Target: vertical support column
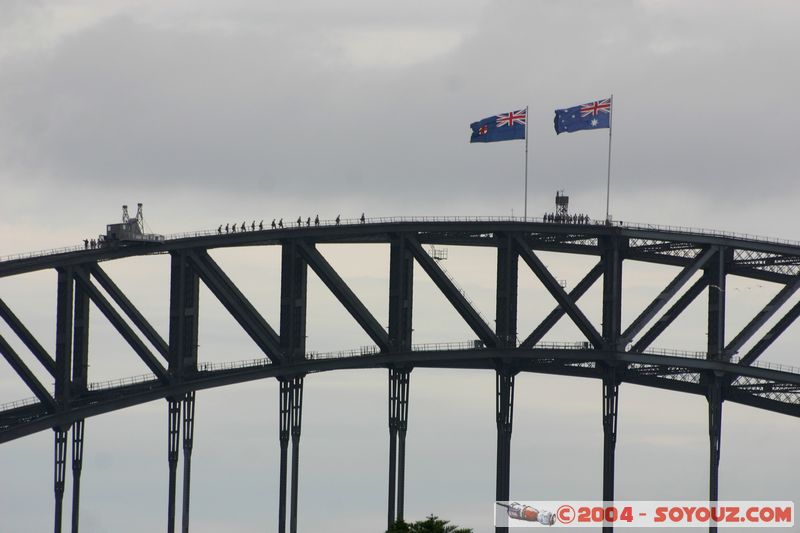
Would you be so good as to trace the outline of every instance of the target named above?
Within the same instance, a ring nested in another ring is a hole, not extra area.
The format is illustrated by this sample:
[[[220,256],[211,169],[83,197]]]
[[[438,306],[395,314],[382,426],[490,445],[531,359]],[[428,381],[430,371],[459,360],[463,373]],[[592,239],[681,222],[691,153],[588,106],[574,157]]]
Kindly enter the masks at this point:
[[[719,378],[715,377],[714,381],[709,386],[708,403],[710,451],[709,460],[710,467],[709,472],[709,502],[717,502],[719,495],[719,488],[718,484],[721,442],[722,412],[722,398],[721,383]],[[713,533],[717,531],[717,526],[710,526],[709,531]]]
[[[90,302],[88,293],[81,284],[74,284],[73,341],[72,382],[72,394],[82,395],[87,391],[88,379],[88,349],[90,316],[89,318]],[[80,494],[80,485],[82,469],[84,433],[84,419],[79,419],[72,426],[72,476],[73,480],[72,489],[72,510],[71,529],[72,533],[78,533],[79,529]]]
[[[730,355],[724,353],[725,339],[726,279],[726,265],[732,258],[732,251],[725,248],[720,248],[719,252],[707,263],[704,274],[708,282],[708,332],[707,358],[712,359],[729,359]],[[719,475],[723,398],[721,381],[718,376],[710,373],[701,377],[707,386],[709,441],[709,502],[718,502],[719,494]],[[709,532],[716,532],[718,527],[710,525]]]
[[[626,346],[620,346],[622,303],[622,270],[623,250],[627,245],[627,241],[615,236],[601,238],[600,243],[604,268],[603,285],[602,330],[605,351],[613,353],[624,351]],[[614,500],[615,472],[615,455],[617,432],[619,383],[617,376],[615,363],[611,362],[603,367],[603,421],[604,443],[603,451],[603,500],[611,504]],[[613,526],[604,523],[603,532],[613,532]]]
[[[307,264],[302,258],[294,241],[287,241],[282,244],[281,291],[280,330],[280,342],[281,348],[288,361],[302,360],[305,356],[306,321],[307,283]]]
[[[292,401],[291,380],[285,379],[279,379],[279,421],[280,425],[279,436],[280,447],[279,496],[278,533],[285,533],[286,519],[286,497],[288,446],[291,427],[291,409]]]
[[[397,497],[396,520],[404,520],[404,514],[405,445],[408,422],[408,413],[410,378],[410,369],[400,372],[399,381],[397,421],[398,439],[397,489]]]
[[[168,454],[169,476],[168,499],[168,520],[167,529],[168,533],[175,533],[176,494],[177,467],[179,451],[181,418],[180,419],[181,402],[172,398],[168,398]]]
[[[199,277],[193,268],[186,254],[177,251],[171,253],[170,296],[170,309],[168,367],[170,378],[173,383],[179,383],[197,371],[198,357],[199,285]],[[182,400],[169,397],[168,458],[170,475],[169,485],[168,530],[171,533],[175,530],[177,464],[179,452],[181,420],[181,403],[183,403],[183,439],[184,461],[182,512],[182,531],[188,532],[189,522],[191,467],[191,457],[193,446],[195,403],[195,391],[189,391]]]
[[[623,351],[625,347],[619,345],[621,334],[622,292],[622,247],[627,244],[616,237],[602,237],[600,243],[604,269],[603,284],[602,334],[605,342],[604,350],[612,352]]]
[[[298,486],[299,466],[299,447],[302,417],[303,377],[297,377],[292,380],[292,398],[291,421],[292,453],[292,471],[290,513],[290,533],[297,533]]]
[[[71,374],[72,366],[73,303],[75,286],[72,269],[57,269],[56,351],[55,399],[59,409],[64,410],[69,408],[72,390]],[[70,427],[54,427],[55,436],[54,449],[54,491],[55,495],[54,528],[55,533],[60,533],[62,528],[64,486],[65,488],[67,444],[67,432]]]
[[[191,465],[191,460],[193,447],[195,404],[195,391],[191,391],[185,394],[183,401],[183,464],[184,468],[183,477],[183,496],[182,519],[182,533],[189,533],[189,524]]]
[[[58,269],[56,323],[56,348],[55,352],[56,362],[55,391],[55,399],[61,409],[67,408],[71,395],[71,381],[70,376],[72,361],[73,307],[75,286],[72,269]]]
[[[71,533],[78,533],[79,529],[80,482],[83,456],[84,428],[84,420],[80,419],[75,422],[72,427],[72,466],[73,480],[72,503],[72,510]]]
[[[197,368],[198,355],[199,277],[192,267],[187,256],[180,252],[172,252],[171,259],[170,298],[169,349],[169,371],[171,378],[174,382],[181,382],[184,376],[195,372]]]
[[[517,305],[518,283],[518,253],[511,236],[500,233],[497,249],[496,324],[496,332],[502,347],[512,348],[517,346]],[[515,373],[501,362],[496,373],[496,412],[497,434],[496,483],[496,501],[507,501],[510,496],[510,478],[511,440],[513,420],[514,385]],[[496,526],[496,532],[508,532],[508,527]]]
[[[284,241],[282,245],[280,335],[281,348],[289,363],[301,361],[305,358],[307,286],[307,264],[302,258],[294,241]],[[291,435],[292,449],[291,478],[291,490],[289,506],[289,528],[292,533],[297,532],[297,522],[299,459],[299,441],[301,432],[303,376],[288,378],[279,378],[280,386],[280,450],[281,456],[279,498],[279,533],[284,533],[286,525],[286,494],[288,442]]]
[[[615,452],[617,433],[618,407],[619,383],[616,373],[616,368],[612,366],[607,366],[603,378],[603,422],[604,444],[603,475],[603,500],[610,503],[614,501]],[[613,527],[604,524],[604,531],[613,531]]]
[[[389,368],[389,428],[390,440],[389,473],[388,510],[387,516],[388,528],[397,521],[403,519],[404,509],[405,442],[407,429],[410,369],[403,369]]]
[[[517,311],[518,281],[518,253],[515,247],[513,239],[507,235],[498,235],[499,242],[497,249],[497,279],[496,302],[496,334],[504,347],[516,347],[517,341]]]
[[[389,323],[388,334],[390,347],[393,352],[407,352],[411,350],[412,340],[413,276],[414,259],[412,255],[406,246],[404,236],[391,236],[390,245],[389,309]]]
[[[397,428],[399,404],[398,398],[399,394],[399,387],[397,371],[391,367],[389,370],[389,477],[387,521],[387,529],[391,528],[396,519],[396,490]]]
[[[510,462],[514,393],[514,373],[505,368],[497,371],[496,378],[496,411],[497,433],[497,458],[496,481],[496,501],[505,501],[509,500],[510,484]],[[505,526],[496,526],[496,533],[506,533],[509,529]]]
[[[63,498],[65,485],[66,467],[67,443],[67,429],[59,428],[54,428],[55,437],[54,456],[55,454],[54,469],[55,516],[54,521],[54,533],[61,533],[62,527],[62,522]]]
[[[389,528],[395,521],[403,519],[404,507],[405,443],[406,442],[410,368],[389,368],[389,476],[387,522]],[[413,280],[414,259],[407,246],[403,235],[392,235],[390,239],[389,306],[389,326],[388,331],[390,350],[395,353],[409,352],[412,348]]]

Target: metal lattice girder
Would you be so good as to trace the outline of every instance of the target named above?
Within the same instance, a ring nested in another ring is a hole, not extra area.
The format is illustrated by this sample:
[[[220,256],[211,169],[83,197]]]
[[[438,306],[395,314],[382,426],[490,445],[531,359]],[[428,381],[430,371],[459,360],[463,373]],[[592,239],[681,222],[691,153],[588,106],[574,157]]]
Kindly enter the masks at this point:
[[[779,292],[734,338],[725,348],[725,352],[729,357],[738,352],[742,345],[748,341],[800,287],[800,278],[791,283],[786,285]]]
[[[501,345],[499,339],[489,326],[467,300],[449,277],[442,270],[424,249],[416,239],[409,237],[406,241],[407,246],[418,263],[470,327],[484,344],[490,347]]]
[[[278,335],[210,256],[205,250],[192,250],[189,254],[194,267],[205,284],[266,355],[275,363],[280,363],[284,361],[284,357],[280,348],[280,341]]]
[[[537,277],[556,300],[594,347],[599,349],[603,347],[603,338],[597,330],[561,286],[541,261],[530,248],[519,236],[514,236],[517,241],[519,254]]]
[[[382,351],[389,351],[389,341],[387,332],[374,317],[327,261],[312,244],[302,242],[297,244],[300,252],[309,265],[339,301]]]
[[[689,280],[697,271],[705,265],[708,261],[717,251],[716,247],[711,247],[703,252],[680,272],[667,286],[645,309],[628,327],[623,333],[621,343],[623,346],[628,344],[642,329],[674,296]]]
[[[564,316],[565,312],[564,308],[558,305],[525,340],[520,343],[520,348],[531,348],[544,337],[555,324]],[[601,260],[579,282],[570,292],[568,296],[572,301],[577,302],[602,275],[604,270],[604,266]]]
[[[22,323],[5,303],[1,298],[0,300],[0,315],[7,323],[11,329],[52,376],[55,377],[56,372],[55,361],[52,357]]]
[[[148,340],[164,358],[168,358],[168,346],[165,341],[119,288],[97,263],[90,265],[89,269],[92,276],[107,293],[137,328],[141,331]]]
[[[56,405],[54,399],[47,390],[20,358],[17,354],[0,334],[0,351],[10,365],[14,370],[46,408],[49,411],[55,410]]]
[[[91,281],[87,272],[77,267],[74,271],[75,278],[86,291],[92,301],[148,367],[160,380],[168,381],[168,374],[164,367],[138,336],[94,285]]]
[[[704,276],[695,282],[678,300],[668,311],[663,314],[660,318],[634,345],[630,351],[641,353],[651,345],[660,335],[694,300],[698,296],[703,292],[708,284],[708,281]]]

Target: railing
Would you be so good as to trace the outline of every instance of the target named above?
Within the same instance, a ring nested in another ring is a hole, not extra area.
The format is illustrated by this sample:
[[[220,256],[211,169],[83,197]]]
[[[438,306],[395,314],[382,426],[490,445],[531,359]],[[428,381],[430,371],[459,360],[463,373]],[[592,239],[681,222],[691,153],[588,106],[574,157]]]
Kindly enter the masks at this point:
[[[105,390],[143,383],[153,381],[157,381],[157,376],[151,373],[149,374],[144,374],[117,379],[100,382],[93,382],[88,385],[88,389],[91,391]]]
[[[376,345],[367,345],[347,350],[327,352],[307,351],[306,360],[321,360],[355,358],[382,354]],[[423,343],[412,345],[412,352],[483,350],[487,347],[479,339],[459,342]],[[198,364],[198,371],[205,372],[226,371],[270,366],[272,362],[267,358],[252,359],[220,363],[206,362]],[[98,382],[88,384],[88,390],[93,391],[107,390],[151,382],[157,382],[157,376],[151,373]],[[706,352],[659,348],[651,348],[644,351],[643,354],[695,359],[707,359]],[[538,350],[594,350],[586,340],[578,342],[539,342],[532,348]],[[765,361],[757,361],[748,366],[800,375],[800,367]],[[0,412],[39,403],[38,397],[31,397],[0,404]],[[740,364],[740,358],[733,357],[729,363]]]
[[[39,399],[36,397],[29,397],[22,399],[13,401],[2,404],[0,404],[0,412],[7,410],[14,409],[25,406],[39,403]]]
[[[800,247],[800,241],[710,229],[671,225],[663,225],[620,221],[590,220],[583,223],[559,222],[544,221],[541,217],[479,216],[398,216],[365,218],[364,223],[359,219],[325,219],[318,222],[303,220],[299,226],[296,221],[285,223],[282,229],[299,229],[311,227],[354,226],[365,224],[428,223],[457,222],[483,223],[490,222],[517,222],[538,223],[556,226],[572,226],[576,227],[593,226],[610,226],[638,230],[651,230],[681,233],[700,236],[731,238],[751,241],[794,246]],[[0,256],[0,262],[9,261],[74,252],[85,250],[84,245],[73,246]],[[220,232],[220,228],[176,233],[165,236],[165,243],[180,239],[206,237],[223,234],[234,235],[253,232],[253,230],[226,232],[223,226]],[[271,231],[271,222],[262,230],[255,231]],[[85,251],[96,251],[96,248]]]

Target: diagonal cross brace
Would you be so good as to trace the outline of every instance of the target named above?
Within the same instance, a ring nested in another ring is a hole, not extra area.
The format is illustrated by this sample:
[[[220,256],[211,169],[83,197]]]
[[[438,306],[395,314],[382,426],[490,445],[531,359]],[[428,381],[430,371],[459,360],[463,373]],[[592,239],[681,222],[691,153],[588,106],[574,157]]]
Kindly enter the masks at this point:
[[[11,329],[20,339],[36,358],[54,378],[56,374],[56,368],[55,361],[52,356],[48,353],[5,303],[0,298],[0,315],[7,323]]]
[[[629,326],[622,335],[621,345],[626,346],[654,317],[675,295],[689,280],[692,276],[708,262],[718,251],[718,247],[711,247],[700,254],[675,277],[667,286],[645,309]]]
[[[520,237],[516,236],[520,255],[548,291],[552,295],[594,347],[599,349],[603,347],[603,338],[575,303],[532,250]]]
[[[800,277],[793,282],[786,285],[779,292],[736,336],[725,348],[724,352],[729,356],[735,354],[778,310],[800,287]]]
[[[246,332],[273,363],[280,363],[284,361],[284,356],[280,348],[280,343],[278,335],[237,287],[205,250],[191,250],[188,255],[193,266],[205,284]]]
[[[747,354],[740,359],[739,365],[750,365],[789,327],[800,314],[800,302],[798,302],[749,350]]]
[[[162,381],[168,381],[167,371],[134,331],[122,318],[109,302],[100,292],[89,279],[89,274],[81,268],[75,268],[75,279],[87,292],[92,301],[154,374]]]
[[[25,364],[18,355],[0,334],[0,351],[13,369],[31,390],[48,411],[54,411],[56,407],[55,401],[48,391]]]
[[[520,345],[520,348],[533,348],[562,317],[565,313],[564,307],[558,305]],[[569,293],[569,298],[576,303],[585,293],[602,275],[604,271],[604,264],[602,261],[597,263]]]
[[[100,267],[96,262],[89,267],[91,274],[132,322],[137,327],[164,358],[168,358],[168,345],[119,288]]]
[[[680,315],[697,296],[704,291],[708,284],[708,280],[704,275],[694,283],[678,300],[669,310],[662,315],[659,319],[636,343],[629,351],[633,352],[641,353]]]
[[[316,248],[312,245],[300,242],[298,247],[304,259],[334,295],[382,351],[389,351],[389,345],[388,334],[385,330]]]
[[[486,346],[495,347],[501,344],[497,336],[467,300],[461,292],[424,249],[416,239],[408,237],[405,242],[415,259],[455,309]]]

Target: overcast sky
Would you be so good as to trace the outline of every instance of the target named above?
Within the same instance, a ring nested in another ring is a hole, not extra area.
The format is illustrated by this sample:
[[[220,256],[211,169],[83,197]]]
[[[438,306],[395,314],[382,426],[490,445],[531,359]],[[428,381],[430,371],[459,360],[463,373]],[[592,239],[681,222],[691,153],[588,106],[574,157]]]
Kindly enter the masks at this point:
[[[0,0],[0,255],[77,244],[119,218],[121,205],[143,202],[149,227],[161,234],[217,227],[220,223],[299,216],[521,215],[523,203],[524,142],[469,145],[470,122],[529,105],[530,214],[552,210],[554,191],[565,189],[573,211],[605,216],[607,131],[554,135],[553,110],[614,95],[611,212],[618,220],[721,229],[798,240],[797,166],[800,78],[800,5],[790,0],[466,1],[146,1]],[[306,382],[300,493],[301,531],[374,532],[384,527],[387,459],[386,370],[311,375]],[[407,469],[407,516],[416,520],[432,512],[488,533],[494,492],[494,376],[486,372],[413,371]],[[277,386],[273,380],[199,393],[193,477],[193,532],[273,532],[277,518]],[[511,494],[517,500],[596,499],[601,495],[602,437],[599,381],[525,374],[518,378]],[[166,405],[162,401],[87,420],[82,531],[123,533],[162,530],[166,511]],[[622,389],[616,492],[620,499],[701,499],[707,495],[706,399],[624,385]],[[723,499],[798,499],[796,447],[800,434],[798,420],[725,403],[721,483]],[[46,432],[0,446],[0,530],[37,533],[51,527],[52,433]],[[383,247],[324,247],[324,253],[382,323],[387,323],[387,250]],[[213,254],[274,326],[278,321],[279,255],[273,250],[233,250]],[[168,261],[160,256],[103,265],[164,335],[167,327]],[[1,295],[49,348],[53,348],[55,274],[46,272],[0,280]],[[369,342],[317,279],[310,274],[309,350],[349,349]],[[202,295],[200,354],[204,361],[258,358],[255,346],[205,289]],[[472,336],[418,268],[414,342],[462,341]],[[99,381],[147,372],[94,308],[90,380]],[[490,252],[451,249],[447,267],[490,321],[494,315],[494,259]],[[623,314],[628,322],[675,276],[671,268],[627,264]],[[734,334],[780,287],[732,278],[727,329]],[[658,341],[661,347],[703,350],[702,299]],[[532,329],[553,303],[525,268],[521,269],[520,332]],[[543,254],[548,265],[571,287],[589,270],[593,260]],[[796,364],[800,334],[790,330],[762,359]],[[0,364],[0,403],[31,395],[7,367]],[[596,286],[580,304],[599,325],[600,296]],[[547,340],[582,340],[576,328],[560,323]],[[19,347],[2,323],[0,333]]]

